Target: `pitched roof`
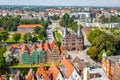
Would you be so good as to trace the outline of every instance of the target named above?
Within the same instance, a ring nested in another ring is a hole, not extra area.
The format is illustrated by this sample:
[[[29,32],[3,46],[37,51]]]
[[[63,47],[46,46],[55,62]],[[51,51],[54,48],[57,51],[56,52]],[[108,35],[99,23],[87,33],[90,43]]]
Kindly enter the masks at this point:
[[[60,51],[62,54],[63,50],[62,46],[60,46],[60,47]]]
[[[52,75],[53,79],[51,80],[56,80],[60,72],[58,68],[57,68],[55,64],[52,64],[50,68],[49,67],[49,71],[53,76]]]
[[[56,42],[53,40],[51,44],[51,49],[54,49],[56,45]]]
[[[39,65],[41,66],[37,69],[36,75],[41,76],[41,75],[45,78],[42,80],[49,80],[49,77],[46,72],[43,65]]]
[[[19,48],[19,44],[12,44],[11,46],[10,44],[9,51],[13,51],[15,48]]]
[[[38,27],[43,28],[43,26],[39,24],[22,24],[17,27],[18,28],[35,28],[36,26],[40,26]]]
[[[49,49],[50,51],[50,45],[47,41],[44,45],[44,50],[45,50]]]
[[[65,58],[63,59],[61,64],[63,65],[61,66],[64,66],[66,70],[67,70],[65,74],[66,78],[69,78],[71,75],[74,69],[73,65],[66,59]]]
[[[33,70],[31,68],[29,72],[28,71],[27,79],[25,80],[36,80],[34,74],[33,75]]]
[[[39,46],[39,49],[44,50],[44,44],[41,42]]]
[[[0,80],[4,80],[1,76],[0,79]]]
[[[31,46],[30,51],[31,52],[32,52],[36,50],[38,48],[36,44],[35,43]]]
[[[28,54],[30,54],[30,50],[28,46],[25,44],[24,44],[21,49],[20,52],[20,54],[23,54],[25,50],[26,51],[27,51]]]

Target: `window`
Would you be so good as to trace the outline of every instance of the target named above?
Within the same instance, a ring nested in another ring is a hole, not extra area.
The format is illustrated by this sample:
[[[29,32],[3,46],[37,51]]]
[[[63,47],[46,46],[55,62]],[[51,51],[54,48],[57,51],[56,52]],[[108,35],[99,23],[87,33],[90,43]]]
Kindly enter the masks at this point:
[[[77,77],[77,74],[74,76]]]
[[[75,45],[75,43],[72,43],[72,45]]]

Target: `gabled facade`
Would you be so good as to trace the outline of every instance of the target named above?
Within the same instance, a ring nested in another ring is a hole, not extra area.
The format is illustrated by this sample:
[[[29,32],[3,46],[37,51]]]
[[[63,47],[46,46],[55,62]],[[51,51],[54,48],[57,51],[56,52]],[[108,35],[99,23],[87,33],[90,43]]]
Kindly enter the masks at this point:
[[[68,80],[72,80],[76,79],[77,80],[81,80],[81,79],[80,75],[79,75],[74,67],[68,60],[64,58],[61,63],[61,65],[60,69],[62,73],[63,74],[65,79]]]
[[[46,62],[49,63],[56,62],[60,62],[61,59],[65,56],[66,58],[66,54],[65,50],[60,51],[62,50],[60,49],[59,49],[55,41],[53,41],[50,45],[48,42],[42,43],[41,42],[39,46],[38,46],[35,44],[34,43],[31,47],[29,46],[28,48],[28,45],[24,44],[21,48],[19,52],[19,54],[18,59],[20,64],[31,64],[42,63]]]
[[[110,80],[119,80],[120,78],[120,55],[114,56],[107,56],[107,53],[104,52],[102,56],[102,66],[105,72],[109,79]]]
[[[23,46],[20,51],[19,56],[19,60],[20,64],[36,64],[37,62],[37,64],[40,63],[45,62],[46,61],[45,56],[45,51],[41,50],[37,50],[37,47],[34,43],[30,49],[29,48],[27,45],[23,45]]]
[[[84,50],[84,39],[83,35],[81,31],[81,29],[79,26],[78,29],[77,35],[73,35],[75,34],[69,36],[68,33],[68,31],[66,27],[63,34],[62,42],[61,45],[63,48],[64,49],[68,51],[80,51]]]
[[[27,80],[37,80],[37,79],[33,71],[33,69],[29,69],[31,70],[29,71],[27,76],[26,79]]]
[[[58,68],[55,64],[52,64],[48,71],[50,72],[52,78],[50,79],[53,80],[63,80],[63,77],[59,69]]]
[[[37,80],[50,80],[49,75],[48,75],[46,70],[45,70],[43,65],[41,64],[39,68],[37,70],[36,74]]]

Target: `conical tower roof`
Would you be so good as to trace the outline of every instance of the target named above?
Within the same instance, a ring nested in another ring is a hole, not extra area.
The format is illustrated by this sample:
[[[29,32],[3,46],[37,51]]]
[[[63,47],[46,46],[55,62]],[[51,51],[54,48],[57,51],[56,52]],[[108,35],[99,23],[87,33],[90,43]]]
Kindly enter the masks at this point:
[[[63,38],[67,38],[68,36],[68,34],[67,27],[65,27],[63,35]]]
[[[77,35],[78,38],[83,38],[83,36],[80,26],[78,26],[78,30]]]

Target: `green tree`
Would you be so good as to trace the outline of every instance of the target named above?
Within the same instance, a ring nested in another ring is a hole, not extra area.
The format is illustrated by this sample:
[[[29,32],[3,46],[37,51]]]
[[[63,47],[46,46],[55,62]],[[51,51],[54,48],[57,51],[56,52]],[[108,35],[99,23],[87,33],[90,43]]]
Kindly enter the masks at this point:
[[[4,43],[8,38],[9,36],[8,31],[4,30],[0,31],[0,36],[1,42],[3,39]]]
[[[4,67],[5,62],[4,64],[5,61],[3,55],[3,54],[6,50],[6,48],[4,47],[0,47],[0,67],[1,69],[3,65]]]
[[[97,28],[94,28],[94,30],[91,30],[87,37],[90,42],[92,43],[92,42],[96,37],[102,35],[100,34],[104,34],[104,32]]]
[[[98,49],[97,50],[96,46],[92,46],[91,48],[90,46],[88,53],[87,51],[88,56],[89,54],[91,58],[95,60],[97,59]]]
[[[46,31],[47,30],[43,29],[39,32],[39,38],[42,40],[45,36],[46,38]]]
[[[19,33],[15,33],[13,34],[13,38],[17,43],[18,39],[19,41],[21,37],[21,34]]]
[[[54,15],[50,17],[54,20],[58,20],[59,18],[60,17],[54,14]]]
[[[40,31],[42,29],[38,26],[37,25],[34,29],[34,31],[37,35]]]
[[[113,55],[114,55],[116,51],[115,44],[115,40],[113,35],[103,34],[99,36],[98,36],[95,38],[94,39],[92,42],[92,44],[88,52],[91,58],[96,60],[101,61],[103,50],[107,51],[108,55],[107,53],[108,56]],[[94,56],[93,53],[93,48],[94,46],[96,50],[97,48],[96,52],[97,51],[96,53],[94,50]],[[92,48],[92,49],[91,50],[91,48]]]
[[[27,43],[29,43],[32,39],[32,37],[30,33],[25,33],[23,36],[23,40]]]
[[[3,55],[5,58],[5,62],[11,62],[11,56],[10,58],[11,52],[9,51],[5,51],[7,52],[3,53]]]

